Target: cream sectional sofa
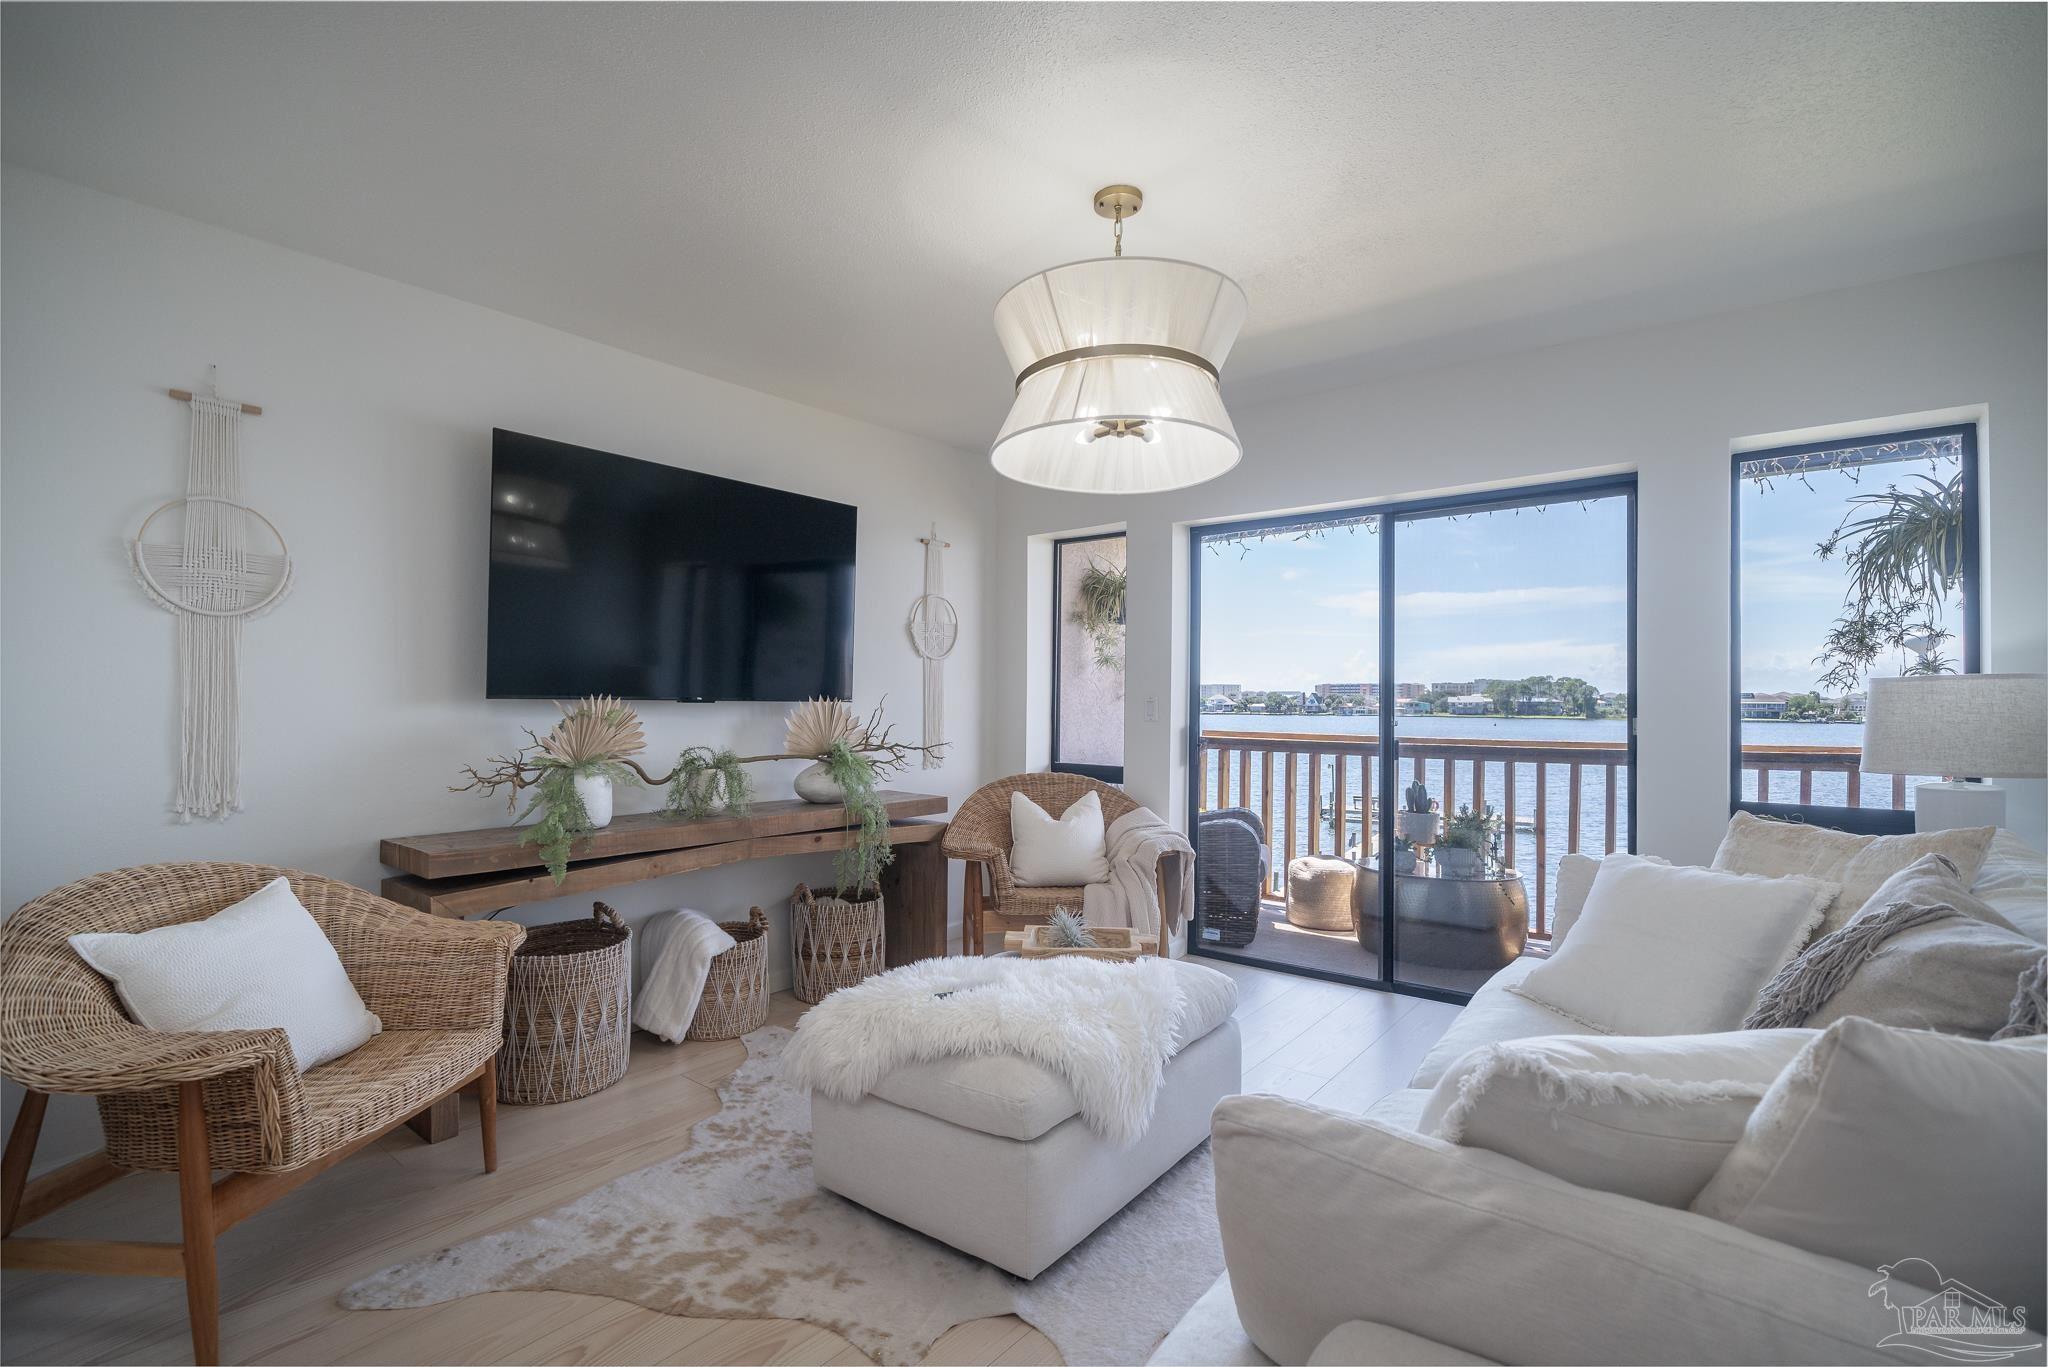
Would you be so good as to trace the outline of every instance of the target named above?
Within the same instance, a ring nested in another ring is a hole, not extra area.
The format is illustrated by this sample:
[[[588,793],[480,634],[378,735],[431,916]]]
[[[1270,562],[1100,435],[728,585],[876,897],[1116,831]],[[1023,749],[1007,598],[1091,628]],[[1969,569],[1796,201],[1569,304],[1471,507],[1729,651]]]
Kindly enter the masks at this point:
[[[1341,1114],[1274,1096],[1225,1099],[1212,1119],[1219,1215],[1228,1271],[1180,1322],[1151,1359],[1154,1364],[1596,1362],[1645,1363],[1926,1362],[1917,1349],[1876,1346],[1897,1327],[1894,1315],[1869,1296],[1872,1269],[1810,1253],[1686,1211],[1581,1188],[1499,1154],[1425,1137],[1414,1130],[1430,1089],[1467,1050],[1510,1039],[1584,1032],[1575,1023],[1507,990],[1534,966],[1527,958],[1504,968],[1478,991],[1409,1082],[1362,1115]],[[2038,854],[2002,832],[1972,889],[2035,939],[2048,939],[2048,869]]]

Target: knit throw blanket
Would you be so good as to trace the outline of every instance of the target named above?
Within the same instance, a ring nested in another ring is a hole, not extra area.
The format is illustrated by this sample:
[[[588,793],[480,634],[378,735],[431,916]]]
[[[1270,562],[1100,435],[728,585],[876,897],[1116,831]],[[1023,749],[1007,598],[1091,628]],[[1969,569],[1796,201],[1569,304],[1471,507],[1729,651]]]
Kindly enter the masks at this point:
[[[1235,984],[1222,974],[1181,974],[1170,961],[1148,956],[1127,964],[1070,957],[1040,959],[963,957],[925,960],[900,967],[833,993],[805,1014],[782,1060],[788,1084],[844,1101],[857,1101],[887,1074],[907,1065],[945,1057],[1014,1054],[1037,1062],[1070,1084],[1086,1125],[1112,1144],[1126,1148],[1143,1136],[1161,1085],[1165,1061],[1181,1046],[1181,1024],[1188,1019],[1212,1023],[1230,1004],[1190,1000],[1189,992],[1235,994]]]

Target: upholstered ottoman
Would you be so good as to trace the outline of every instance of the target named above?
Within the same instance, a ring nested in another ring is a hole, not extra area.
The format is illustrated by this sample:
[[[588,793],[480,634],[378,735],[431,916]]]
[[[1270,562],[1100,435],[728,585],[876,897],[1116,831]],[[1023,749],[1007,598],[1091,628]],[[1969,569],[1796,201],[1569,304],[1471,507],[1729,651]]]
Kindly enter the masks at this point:
[[[1047,1068],[1018,1056],[957,1057],[916,1064],[889,1074],[858,1102],[840,1102],[820,1093],[812,1094],[813,1168],[818,1185],[1019,1276],[1031,1278],[1046,1269],[1207,1138],[1213,1106],[1241,1089],[1240,1037],[1227,999],[1206,1018],[1190,1019],[1184,1033],[1195,1036],[1169,1059],[1148,1128],[1133,1147],[1118,1150],[1088,1127],[1070,1084]],[[1216,971],[1176,960],[1176,972],[1209,974]]]
[[[1359,867],[1353,861],[1333,856],[1310,855],[1292,859],[1287,866],[1285,917],[1290,924],[1312,930],[1347,932],[1355,929],[1354,889]]]

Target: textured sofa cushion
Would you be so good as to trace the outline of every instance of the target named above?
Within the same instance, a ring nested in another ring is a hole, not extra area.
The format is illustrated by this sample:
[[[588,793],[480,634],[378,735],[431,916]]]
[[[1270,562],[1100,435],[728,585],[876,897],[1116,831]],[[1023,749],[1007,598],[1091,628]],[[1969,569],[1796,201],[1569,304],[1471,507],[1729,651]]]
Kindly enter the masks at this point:
[[[1871,1270],[1818,1256],[1694,1214],[1581,1188],[1488,1150],[1459,1147],[1375,1122],[1269,1096],[1238,1096],[1219,1102],[1211,1125],[1220,1231],[1241,1322],[1255,1344],[1278,1362],[1304,1362],[1324,1337],[1349,1320],[1377,1322],[1479,1357],[1515,1363],[1804,1363],[1926,1360],[1916,1349],[1879,1347],[1896,1318],[1868,1294]]]
[[[1582,911],[1602,862],[1600,857],[1574,852],[1560,857],[1550,908],[1551,952],[1561,945]],[[1667,860],[1654,856],[1633,856],[1657,864],[1669,864]]]
[[[247,897],[208,918],[135,933],[104,932],[72,935],[68,943],[91,968],[111,980],[130,1017],[146,1028],[159,1031],[220,1031],[277,1028],[286,1030],[297,1068],[302,1073],[358,1049],[382,1029],[380,1019],[368,1010],[321,927],[300,903],[282,875]]]
[[[1409,1081],[1410,1088],[1432,1089],[1450,1067],[1473,1049],[1502,1041],[1551,1035],[1584,1033],[1584,1027],[1545,1005],[1516,994],[1511,989],[1525,979],[1542,960],[1525,956],[1507,964],[1477,989],[1469,1001],[1424,1058]]]
[[[1763,986],[1799,951],[1837,891],[1836,885],[1804,877],[1763,878],[1706,869],[1666,865],[1640,857],[1617,854],[1604,859],[1571,938],[1508,990],[1539,1002],[1579,1023],[1575,1031],[1638,1035],[1687,1034],[1737,1029]]]
[[[1994,837],[1971,885],[1974,893],[2023,933],[2037,942],[2048,942],[2048,858],[2009,831],[2000,830]]]
[[[1892,1025],[1989,1039],[2007,1024],[2020,980],[2048,954],[1967,889],[1946,856],[1930,853],[1887,879],[1857,916],[1838,930],[1817,939],[1764,988],[1745,1025],[1823,1027],[1850,1015]]]
[[[1928,853],[1945,854],[1956,866],[1967,885],[1983,862],[1996,829],[1984,827],[1890,836],[1855,835],[1796,823],[1764,819],[1739,811],[1732,818],[1711,864],[1714,869],[1773,877],[1804,876],[1838,884],[1842,890],[1814,934],[1825,934],[1839,928],[1859,912],[1887,878]]]
[[[1673,1207],[1686,1208],[1742,1137],[1746,1120],[1777,1076],[1818,1032],[1802,1030],[1756,1030],[1714,1034],[1653,1037],[1557,1036],[1487,1046],[1461,1058],[1431,1093],[1414,1128],[1438,1139],[1499,1152],[1576,1184]]]
[[[1986,1043],[1848,1018],[1825,1030],[1786,1070],[1752,1114],[1743,1138],[1693,1204],[1696,1212],[1771,1239],[1875,1269],[1908,1257],[1928,1260],[1944,1274],[2012,1306],[2041,1307],[2048,1280],[2042,1233],[2048,1188],[2042,1156],[2048,1149],[2048,1075],[2042,1042]]]

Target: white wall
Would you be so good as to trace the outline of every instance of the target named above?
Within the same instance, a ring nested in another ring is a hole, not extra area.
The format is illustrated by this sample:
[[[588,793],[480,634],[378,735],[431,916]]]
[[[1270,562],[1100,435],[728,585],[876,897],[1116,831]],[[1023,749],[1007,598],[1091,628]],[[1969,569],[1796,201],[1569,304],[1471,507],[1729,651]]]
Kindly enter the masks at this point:
[[[1639,827],[1641,849],[1693,862],[1709,857],[1727,818],[1730,445],[1745,438],[1917,415],[1982,418],[1984,669],[2037,672],[2048,666],[2048,565],[2042,540],[2048,497],[2048,435],[2044,435],[2044,257],[2035,253],[1621,335],[1493,358],[1280,402],[1232,407],[1246,455],[1231,475],[1189,490],[1114,502],[1129,529],[1129,646],[1126,688],[1126,776],[1136,795],[1177,818],[1184,810],[1186,707],[1184,527],[1193,522],[1629,469],[1639,473]],[[1017,611],[1030,593],[1024,558],[1007,552],[1022,539],[1100,523],[1105,502],[1084,496],[1022,491],[1004,500],[1004,553],[992,562],[998,613]],[[998,674],[998,769],[1021,763],[1032,697],[1024,679]],[[2042,783],[2014,783],[2009,823],[2038,846],[2048,843]],[[1157,699],[1158,721],[1145,720],[1147,700]]]
[[[946,585],[962,611],[962,638],[946,669],[954,751],[940,771],[906,770],[897,786],[961,797],[986,776],[982,677],[988,474],[983,461],[910,436],[822,413],[509,317],[10,167],[0,188],[4,337],[0,337],[0,528],[5,574],[0,619],[0,893],[7,908],[93,871],[163,859],[239,859],[299,867],[376,888],[379,836],[480,827],[505,821],[503,804],[445,791],[462,765],[519,744],[522,726],[547,727],[549,705],[483,701],[489,432],[496,425],[858,504],[856,702],[882,698],[905,735],[919,730],[920,671],[901,626],[922,578],[921,536],[933,519],[951,542]],[[145,514],[183,489],[186,410],[162,390],[201,382],[217,362],[225,391],[265,407],[244,425],[246,495],[290,538],[298,576],[290,598],[245,630],[242,812],[223,824],[174,825],[167,816],[176,738],[172,620],[130,578],[123,545]],[[686,903],[728,917],[760,903],[783,925],[793,884],[830,877],[829,859],[808,856],[709,871],[606,893],[629,917]],[[641,706],[654,757],[701,742],[760,752],[780,745],[781,705]],[[91,1146],[76,1105],[53,1124],[41,1156],[46,1164]],[[526,922],[588,914],[588,898],[519,908]],[[796,764],[755,767],[766,796],[786,796]],[[786,950],[770,959],[786,980]]]

